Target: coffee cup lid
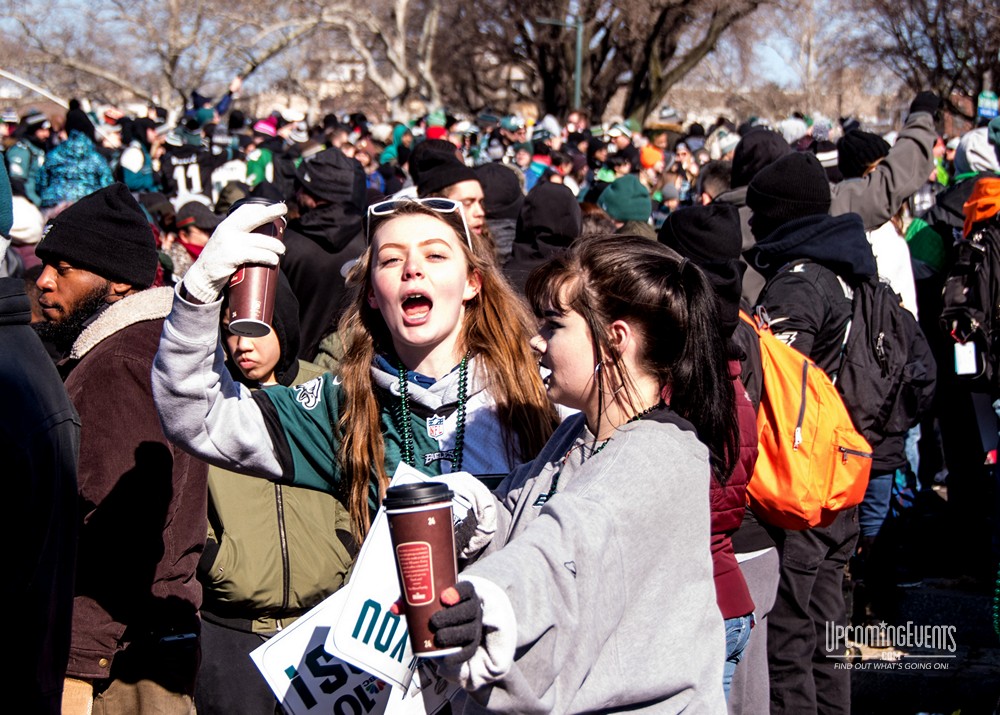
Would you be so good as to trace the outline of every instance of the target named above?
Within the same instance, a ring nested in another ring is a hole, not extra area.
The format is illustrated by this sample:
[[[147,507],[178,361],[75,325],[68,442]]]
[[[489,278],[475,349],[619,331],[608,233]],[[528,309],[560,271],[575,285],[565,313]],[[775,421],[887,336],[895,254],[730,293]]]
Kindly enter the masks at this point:
[[[399,485],[389,488],[382,503],[387,510],[419,506],[440,502],[450,502],[454,494],[446,484],[438,482],[424,482]]]
[[[258,205],[271,205],[282,202],[272,200],[262,197],[247,196],[238,200],[231,205],[227,212],[227,216],[233,213],[238,207],[249,204]]]
[[[272,329],[270,325],[263,321],[249,318],[233,319],[228,326],[228,331],[234,335],[251,338],[259,338],[268,335]]]

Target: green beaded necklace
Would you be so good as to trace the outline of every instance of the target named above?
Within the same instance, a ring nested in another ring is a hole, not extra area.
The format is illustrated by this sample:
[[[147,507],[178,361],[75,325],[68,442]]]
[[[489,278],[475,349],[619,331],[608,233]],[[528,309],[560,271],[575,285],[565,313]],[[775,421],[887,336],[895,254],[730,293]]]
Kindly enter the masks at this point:
[[[577,447],[575,444],[566,453],[559,463],[553,476],[551,485],[549,491],[539,496],[533,504],[536,508],[545,504],[557,491],[560,476],[564,467],[570,456]],[[630,418],[625,424],[635,422],[640,420],[647,416],[656,409],[666,405],[662,400]],[[583,462],[593,457],[602,451],[607,445],[611,439],[610,436],[594,449],[589,456],[584,458]]]
[[[463,455],[466,412],[467,390],[467,367],[471,355],[471,351],[464,355],[459,365],[457,421],[455,443],[454,449],[448,451],[452,465],[452,472],[461,471]],[[414,467],[414,442],[409,404],[407,370],[401,361],[397,361],[400,394],[399,425],[403,443],[403,462]]]

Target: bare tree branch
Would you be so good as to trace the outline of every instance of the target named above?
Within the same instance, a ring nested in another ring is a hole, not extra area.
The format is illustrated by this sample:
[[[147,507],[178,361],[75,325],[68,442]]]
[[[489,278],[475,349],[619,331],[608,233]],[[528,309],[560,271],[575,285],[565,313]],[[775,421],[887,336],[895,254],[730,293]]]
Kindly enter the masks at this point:
[[[971,121],[975,116],[975,98],[985,87],[990,74],[995,82],[1000,81],[1000,14],[986,7],[961,0],[869,0],[855,7],[877,29],[855,44],[854,50],[872,62],[884,62],[914,91],[930,88],[940,94],[950,112]]]
[[[148,100],[152,100],[152,95],[145,88],[133,83],[119,74],[91,63],[66,55],[60,51],[49,49],[45,41],[33,32],[32,28],[16,16],[15,20],[21,27],[26,36],[33,42],[33,49],[52,61],[57,62],[71,69],[86,73],[104,80],[134,94],[138,97]]]

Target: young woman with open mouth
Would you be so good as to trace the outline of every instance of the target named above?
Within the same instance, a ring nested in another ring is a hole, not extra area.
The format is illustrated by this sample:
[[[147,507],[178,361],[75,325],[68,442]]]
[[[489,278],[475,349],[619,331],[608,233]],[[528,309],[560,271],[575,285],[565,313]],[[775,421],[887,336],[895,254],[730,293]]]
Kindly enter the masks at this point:
[[[229,277],[244,262],[275,264],[283,250],[280,242],[252,231],[284,213],[282,206],[247,205],[238,208],[220,225],[180,287],[165,325],[154,369],[154,392],[165,431],[174,442],[213,464],[279,482],[311,486],[337,495],[350,510],[356,540],[363,538],[390,477],[401,460],[432,476],[460,470],[486,478],[503,476],[538,453],[558,423],[556,413],[548,399],[528,342],[535,322],[498,272],[492,258],[466,226],[460,204],[445,198],[385,201],[369,207],[369,246],[349,275],[355,299],[339,325],[346,353],[337,372],[294,387],[277,387],[253,393],[233,381],[221,366],[218,296]]]

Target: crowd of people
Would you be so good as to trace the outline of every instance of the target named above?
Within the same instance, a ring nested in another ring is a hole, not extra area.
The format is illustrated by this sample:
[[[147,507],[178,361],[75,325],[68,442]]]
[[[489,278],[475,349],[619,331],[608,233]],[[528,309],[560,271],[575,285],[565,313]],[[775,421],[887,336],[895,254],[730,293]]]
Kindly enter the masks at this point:
[[[178,117],[156,106],[137,116],[72,100],[65,114],[4,114],[0,208],[0,381],[5,387],[0,429],[32,527],[14,597],[32,607],[16,620],[14,637],[30,647],[18,663],[29,713],[274,713],[282,710],[247,654],[343,586],[396,467],[403,462],[446,483],[474,506],[458,540],[461,574],[432,622],[438,645],[458,651],[440,660],[437,675],[462,685],[453,712],[575,712],[849,713],[851,671],[835,667],[851,643],[824,638],[829,627],[897,619],[898,589],[920,578],[920,557],[898,534],[917,495],[944,485],[961,541],[954,568],[984,584],[996,576],[996,523],[988,455],[996,452],[996,397],[956,379],[956,339],[939,321],[955,241],[1000,219],[1000,119],[951,138],[938,134],[939,97],[918,93],[900,128],[882,137],[853,119],[719,120],[668,131],[597,122],[580,111],[530,122],[518,114],[463,119],[438,110],[409,123],[377,124],[360,114],[312,118],[288,109],[248,118],[236,79],[219,100],[196,94]],[[876,424],[868,432],[873,464],[863,501],[813,529],[784,529],[747,506],[758,450],[757,415],[765,388],[757,337],[739,315],[764,308],[775,335],[837,380],[861,283],[886,281],[927,338],[934,403],[902,428]],[[245,263],[281,267],[271,331],[260,338],[230,333],[228,280]],[[275,221],[285,226],[280,240],[258,229]]]

